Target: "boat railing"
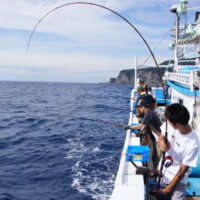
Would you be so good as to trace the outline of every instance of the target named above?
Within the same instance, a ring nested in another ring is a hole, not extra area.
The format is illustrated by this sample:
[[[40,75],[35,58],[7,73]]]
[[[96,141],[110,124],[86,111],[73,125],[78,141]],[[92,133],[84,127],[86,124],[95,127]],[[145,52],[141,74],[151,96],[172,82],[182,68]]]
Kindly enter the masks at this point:
[[[173,72],[166,72],[165,77],[167,80],[172,81],[179,83],[184,86],[190,88],[191,91],[193,91],[195,83],[199,81],[200,81],[200,67],[199,69],[187,70],[177,70]]]
[[[193,72],[191,69],[190,71],[186,70],[177,70],[173,72],[166,72],[165,76],[167,80],[172,81],[178,82],[179,83],[185,86],[190,88],[190,90],[193,90]]]

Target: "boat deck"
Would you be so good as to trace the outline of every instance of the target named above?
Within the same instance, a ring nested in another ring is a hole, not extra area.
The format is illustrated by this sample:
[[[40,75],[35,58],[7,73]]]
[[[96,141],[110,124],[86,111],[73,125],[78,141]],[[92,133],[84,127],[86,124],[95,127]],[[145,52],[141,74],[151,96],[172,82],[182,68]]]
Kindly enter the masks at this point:
[[[122,150],[119,168],[115,182],[114,189],[112,194],[110,200],[131,200],[135,199],[140,200],[144,200],[146,195],[146,188],[143,175],[137,175],[136,173],[136,169],[132,164],[131,162],[127,161],[126,155],[127,153],[127,148],[129,145],[134,146],[140,146],[140,138],[135,136],[137,135],[136,134],[131,132],[129,129],[126,134],[126,137],[124,145]],[[191,180],[189,180],[191,187],[192,185],[192,190],[189,185],[187,189],[187,194],[190,195],[195,195],[193,194],[199,195],[198,180],[199,178],[195,177],[191,177]],[[134,102],[133,98],[135,94],[135,93],[134,89],[132,92],[130,104],[131,110],[129,120],[129,125],[138,123],[138,120],[134,113]],[[200,196],[193,196],[195,197],[188,196],[187,199],[190,200],[200,200]],[[149,196],[148,200],[156,200],[154,196]],[[137,162],[137,166],[142,166],[142,162]],[[160,90],[160,87],[155,89]],[[159,111],[162,113],[162,109]]]

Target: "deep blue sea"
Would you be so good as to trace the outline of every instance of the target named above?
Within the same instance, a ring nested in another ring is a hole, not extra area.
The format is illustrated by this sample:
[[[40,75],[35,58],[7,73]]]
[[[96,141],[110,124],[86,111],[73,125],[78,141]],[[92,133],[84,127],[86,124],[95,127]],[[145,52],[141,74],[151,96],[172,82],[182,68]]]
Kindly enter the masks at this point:
[[[115,178],[118,169],[121,150],[125,139],[125,131],[121,128],[85,119],[93,119],[102,120],[119,124],[127,124],[129,117],[129,105],[131,85],[97,84],[48,83],[30,82],[6,82],[0,82],[0,200],[108,200],[113,190]]]

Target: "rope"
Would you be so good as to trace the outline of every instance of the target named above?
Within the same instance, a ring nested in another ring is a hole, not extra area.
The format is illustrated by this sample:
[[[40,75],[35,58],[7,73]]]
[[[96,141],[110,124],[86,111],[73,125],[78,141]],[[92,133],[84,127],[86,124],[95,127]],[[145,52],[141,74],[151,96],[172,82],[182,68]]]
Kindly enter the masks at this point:
[[[155,51],[160,45],[165,38],[169,33],[171,29],[172,28],[170,28],[161,39],[158,43],[153,49],[154,54],[155,52]],[[144,67],[144,66],[151,56],[151,53],[145,60],[141,66],[139,67]]]

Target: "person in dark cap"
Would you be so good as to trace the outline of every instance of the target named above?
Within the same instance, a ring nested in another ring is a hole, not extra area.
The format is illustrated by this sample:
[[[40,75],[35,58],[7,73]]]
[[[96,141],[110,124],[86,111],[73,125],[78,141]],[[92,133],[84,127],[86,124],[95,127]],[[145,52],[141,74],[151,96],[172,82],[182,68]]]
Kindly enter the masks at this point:
[[[144,114],[144,116],[140,124],[132,126],[125,125],[124,128],[125,130],[132,129],[139,129],[143,132],[145,139],[145,145],[151,146],[149,147],[152,148],[152,156],[153,170],[156,170],[159,162],[160,156],[160,152],[159,148],[157,144],[157,140],[161,132],[161,128],[162,123],[156,112],[154,111],[153,106],[153,100],[151,95],[144,97],[144,99],[139,100],[137,105],[136,105],[139,109],[141,111],[139,112]]]
[[[144,114],[145,113],[141,113],[141,112],[138,105],[139,101],[143,99],[144,100],[148,101],[150,106],[149,108],[151,109],[155,109],[156,105],[156,101],[153,97],[152,95],[148,94],[145,93],[144,88],[140,89],[144,92],[141,92],[139,96],[137,97],[135,105],[136,109],[136,115],[138,118],[139,122],[141,122],[141,118],[143,118]]]
[[[152,97],[151,99],[151,95],[147,95],[149,96],[146,96],[142,99],[139,100],[136,106],[137,107],[140,109],[140,112],[145,114],[141,124],[134,126],[130,126],[126,127],[126,130],[131,129],[142,129],[142,130],[146,127],[144,126],[149,126],[152,130],[153,131],[158,134],[162,132],[161,131],[160,127],[162,124],[158,116],[154,110],[153,107],[153,102],[155,101]]]
[[[150,106],[151,109],[154,109],[155,107],[156,100],[155,100],[151,94],[147,94],[143,93],[139,96],[138,97],[136,100],[136,107],[140,107],[138,105],[140,100],[144,100],[148,102]]]

